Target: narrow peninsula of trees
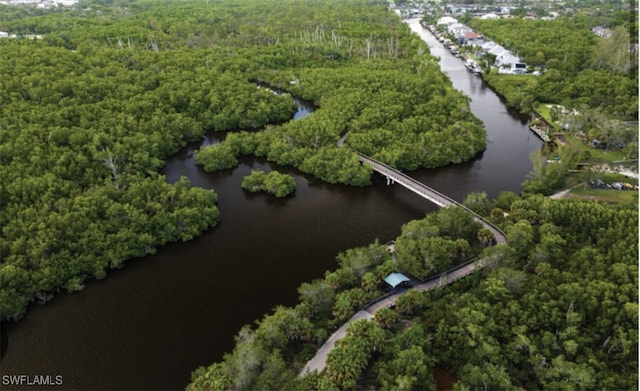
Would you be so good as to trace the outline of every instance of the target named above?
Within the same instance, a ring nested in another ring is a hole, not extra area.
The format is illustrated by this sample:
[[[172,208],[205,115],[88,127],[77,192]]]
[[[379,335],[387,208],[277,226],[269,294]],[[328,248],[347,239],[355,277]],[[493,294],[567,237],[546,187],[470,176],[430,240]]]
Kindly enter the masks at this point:
[[[636,206],[615,206],[584,201],[546,199],[538,194],[522,197],[506,191],[490,202],[481,194],[472,196],[466,204],[482,205],[487,217],[506,231],[510,245],[485,248],[485,233],[470,223],[462,210],[447,208],[406,224],[396,241],[397,263],[385,246],[375,243],[367,247],[348,250],[338,256],[338,269],[299,287],[299,303],[293,307],[278,307],[252,327],[246,325],[237,336],[235,349],[220,362],[195,370],[187,390],[268,389],[336,390],[341,389],[435,389],[435,374],[447,370],[455,380],[454,389],[632,389],[637,385],[638,347],[638,212]],[[398,270],[427,276],[449,267],[462,248],[471,256],[481,250],[484,268],[459,282],[424,293],[409,291],[391,308],[380,310],[373,321],[359,320],[348,325],[347,334],[330,353],[323,373],[311,372],[299,378],[299,371],[329,335],[368,301],[380,295],[381,280],[389,273]]]
[[[314,1],[277,0],[187,1],[174,2],[165,0],[109,1],[88,0],[64,10],[32,10],[0,4],[0,29],[18,38],[0,39],[0,230],[0,311],[2,319],[19,318],[31,301],[48,298],[58,291],[81,289],[84,279],[105,277],[108,269],[121,267],[127,259],[151,253],[166,242],[191,239],[219,221],[214,192],[191,187],[186,179],[169,184],[161,174],[164,160],[188,142],[199,140],[209,131],[229,132],[221,144],[199,150],[195,160],[208,171],[235,167],[239,156],[252,155],[294,167],[328,182],[362,186],[370,183],[371,170],[360,162],[353,148],[400,168],[434,167],[470,159],[485,147],[485,130],[470,112],[467,99],[453,88],[424,44],[380,0]],[[296,110],[291,94],[278,95],[260,86],[260,81],[314,102],[320,108],[302,120],[287,122]],[[338,148],[337,141],[349,131],[346,145]]]

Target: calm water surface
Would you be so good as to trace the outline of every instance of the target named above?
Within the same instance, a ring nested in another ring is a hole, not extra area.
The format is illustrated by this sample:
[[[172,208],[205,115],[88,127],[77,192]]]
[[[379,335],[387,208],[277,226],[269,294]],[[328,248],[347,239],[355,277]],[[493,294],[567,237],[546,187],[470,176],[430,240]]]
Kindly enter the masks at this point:
[[[4,356],[0,364],[1,374],[63,375],[64,385],[54,389],[183,389],[193,369],[221,359],[233,347],[233,337],[242,325],[253,322],[278,304],[293,305],[297,298],[297,288],[302,282],[322,277],[325,270],[335,268],[335,255],[349,248],[368,244],[377,239],[384,243],[400,234],[401,225],[434,210],[434,206],[398,186],[388,187],[377,177],[373,187],[361,188],[328,185],[288,168],[279,167],[261,160],[245,158],[235,170],[209,175],[193,164],[193,151],[199,147],[193,144],[168,161],[164,172],[168,181],[173,182],[186,175],[194,185],[214,189],[219,194],[220,224],[193,241],[165,246],[155,255],[128,262],[124,269],[110,272],[105,280],[88,282],[82,292],[55,298],[44,306],[33,306],[20,322],[3,326]],[[461,61],[452,56],[414,19],[409,25],[428,42],[455,86],[472,98],[471,109],[486,124],[489,141],[486,151],[471,162],[434,170],[420,170],[410,174],[459,201],[470,191],[486,191],[492,198],[505,189],[520,192],[520,185],[531,168],[528,155],[543,144],[526,128],[526,121],[507,112],[506,108],[478,77],[467,72]],[[297,185],[295,197],[277,201],[264,195],[246,194],[240,187],[241,180],[252,169],[277,169],[294,175]],[[204,143],[215,143],[217,135],[210,135]]]

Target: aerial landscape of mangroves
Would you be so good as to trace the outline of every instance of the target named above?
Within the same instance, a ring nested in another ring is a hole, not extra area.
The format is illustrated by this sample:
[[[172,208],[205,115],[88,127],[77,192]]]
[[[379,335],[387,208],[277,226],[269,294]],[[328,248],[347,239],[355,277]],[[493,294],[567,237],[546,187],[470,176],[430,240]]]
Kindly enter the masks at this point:
[[[400,168],[434,167],[468,159],[485,147],[485,131],[469,111],[466,99],[450,85],[425,47],[381,2],[264,2],[140,1],[105,5],[89,2],[84,9],[62,11],[31,18],[9,17],[3,28],[42,34],[41,40],[18,39],[2,41],[3,102],[2,107],[2,236],[2,319],[20,317],[29,303],[58,290],[77,291],[86,278],[104,278],[109,269],[121,267],[127,259],[155,252],[157,247],[171,241],[189,240],[218,221],[215,193],[191,187],[187,180],[169,186],[158,173],[165,159],[185,143],[202,137],[209,130],[239,132],[238,149],[231,141],[216,148],[263,157],[280,164],[291,165],[331,183],[367,185],[372,172],[361,164],[351,147]],[[259,80],[318,104],[319,109],[305,120],[274,125],[289,118],[295,109],[290,95],[278,96],[255,86]],[[337,147],[339,137],[350,130],[346,148]]]
[[[280,208],[297,196],[297,177],[343,187],[371,186],[382,172],[390,186],[396,179],[409,189],[412,179],[401,173],[468,163],[487,149],[487,129],[470,109],[470,98],[455,88],[426,43],[382,0],[129,0],[87,0],[64,6],[0,3],[0,57],[0,309],[2,323],[18,326],[32,307],[84,289],[92,280],[109,280],[110,269],[127,269],[127,262],[161,252],[170,243],[191,241],[235,215],[220,210],[217,190],[198,186],[186,177],[169,181],[163,172],[167,161],[188,145],[216,136],[193,151],[193,162],[207,175],[234,170],[249,158],[287,170],[288,175],[256,169],[242,181],[243,189],[274,194]],[[425,187],[412,191],[444,208],[403,224],[395,240],[382,244],[373,236],[369,245],[347,249],[336,255],[336,267],[299,286],[297,304],[288,307],[273,301],[273,311],[237,331],[234,348],[219,361],[193,369],[187,390],[477,389],[632,389],[637,386],[638,324],[638,241],[637,178],[633,202],[608,202],[543,197],[557,189],[595,181],[591,167],[575,181],[566,174],[591,156],[572,144],[543,151],[555,159],[555,166],[533,156],[534,170],[524,181],[524,192],[504,191],[492,199],[483,191],[469,193],[461,203]],[[582,109],[637,120],[637,101],[600,99],[579,99]],[[2,378],[3,385],[63,386],[61,376],[48,378],[12,373]],[[527,109],[537,104],[533,81],[521,96],[508,95],[508,105]],[[545,76],[540,77],[548,99],[564,99]],[[612,141],[628,156],[637,143],[636,139]],[[293,120],[301,100],[312,106],[307,116]],[[331,350],[323,353],[323,345],[335,331],[342,333]],[[624,78],[625,63],[615,62],[614,78]],[[324,354],[321,365],[310,371],[312,358]],[[601,60],[588,75],[608,66],[600,50]],[[563,91],[571,91],[570,76],[562,76]],[[576,49],[588,54],[594,38]],[[497,85],[503,82],[494,74],[487,78]],[[560,68],[560,58],[546,64]],[[80,389],[103,388],[84,383]],[[489,21],[475,24],[491,30]],[[388,276],[402,279],[399,287]],[[560,81],[561,71],[549,72]]]

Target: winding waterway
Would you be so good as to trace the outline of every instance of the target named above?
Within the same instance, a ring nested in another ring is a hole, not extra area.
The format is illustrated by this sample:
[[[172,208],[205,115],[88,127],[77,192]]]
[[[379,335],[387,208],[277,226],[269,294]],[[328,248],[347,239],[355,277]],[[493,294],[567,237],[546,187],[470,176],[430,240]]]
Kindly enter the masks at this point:
[[[251,323],[277,305],[292,305],[297,299],[296,289],[302,282],[321,277],[325,270],[334,268],[336,254],[349,248],[368,244],[377,239],[384,242],[398,236],[402,224],[437,208],[400,187],[388,186],[378,177],[372,187],[360,188],[328,185],[292,169],[279,167],[258,159],[244,159],[236,169],[216,174],[206,174],[193,164],[193,152],[199,145],[191,145],[167,161],[164,172],[171,183],[186,175],[195,186],[216,189],[222,218],[218,226],[190,242],[172,244],[159,249],[158,254],[129,262],[122,270],[110,272],[105,280],[88,282],[84,291],[55,298],[44,306],[32,306],[26,316],[16,324],[3,326],[3,356],[0,366],[2,374],[63,375],[64,385],[55,389],[184,389],[192,369],[221,359],[233,346],[233,337],[242,325]],[[476,76],[468,72],[461,61],[450,54],[414,19],[408,25],[427,42],[456,87],[471,98],[471,109],[486,125],[489,141],[486,150],[471,162],[434,170],[418,170],[410,175],[459,201],[471,191],[486,191],[492,198],[502,190],[520,191],[520,185],[531,168],[528,155],[543,144],[527,129],[526,120],[508,112],[497,96]],[[276,168],[294,175],[298,187],[294,197],[282,200],[242,192],[240,185],[243,177],[257,168],[268,170]],[[217,135],[209,135],[205,143],[215,142]],[[297,116],[308,114],[308,108],[302,107]]]

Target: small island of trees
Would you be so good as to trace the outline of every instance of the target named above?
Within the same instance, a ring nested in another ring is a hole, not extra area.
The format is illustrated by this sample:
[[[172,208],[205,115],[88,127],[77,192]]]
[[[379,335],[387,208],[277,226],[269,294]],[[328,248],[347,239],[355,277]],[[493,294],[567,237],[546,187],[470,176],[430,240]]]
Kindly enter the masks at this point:
[[[226,132],[223,142],[196,152],[196,162],[209,171],[233,168],[241,156],[251,155],[297,169],[327,182],[359,186],[371,184],[371,168],[361,164],[354,149],[402,169],[439,166],[471,159],[485,147],[486,135],[481,123],[471,114],[467,98],[453,88],[424,43],[387,10],[388,2],[360,0],[316,2],[302,5],[297,0],[273,1],[236,0],[227,2],[183,1],[84,1],[64,12],[0,4],[0,30],[21,37],[37,34],[43,39],[0,39],[0,77],[0,143],[0,253],[0,318],[19,319],[30,303],[59,292],[78,290],[86,279],[105,277],[109,269],[122,267],[128,259],[149,254],[168,242],[192,239],[218,222],[217,195],[212,191],[194,187],[185,179],[169,184],[160,172],[166,160],[189,142],[201,140],[208,131]],[[302,120],[290,121],[296,109],[291,93],[315,104],[319,109]],[[259,86],[262,82],[284,92],[280,95]],[[349,132],[345,147],[337,147],[338,139]]]
[[[265,192],[273,195],[278,198],[283,198],[295,192],[296,188],[295,178],[290,175],[280,173],[277,171],[272,171],[268,173],[261,170],[252,170],[251,174],[244,177],[241,186],[244,189],[251,192]]]
[[[190,240],[218,223],[217,194],[182,179],[170,184],[160,172],[164,161],[188,142],[200,140],[210,130],[228,132],[222,143],[199,150],[195,160],[208,171],[235,167],[239,156],[252,155],[295,168],[333,184],[369,185],[372,170],[359,162],[356,150],[402,170],[436,167],[471,159],[486,146],[483,125],[470,113],[468,98],[455,91],[424,43],[402,24],[382,0],[328,0],[302,3],[290,0],[181,1],[173,8],[170,1],[89,1],[65,12],[31,11],[0,4],[1,30],[22,36],[41,34],[43,39],[0,39],[0,254],[0,315],[3,320],[20,318],[29,304],[61,290],[78,291],[86,279],[105,277],[108,270],[122,267],[128,259],[150,254],[165,243]],[[458,389],[635,389],[638,381],[638,200],[632,206],[543,198],[569,164],[579,160],[570,148],[557,151],[561,161],[544,167],[534,162],[534,175],[524,195],[504,193],[492,201],[477,195],[465,203],[505,230],[511,246],[488,247],[492,238],[457,209],[444,209],[404,226],[396,242],[397,259],[379,242],[337,255],[339,268],[299,287],[299,303],[293,307],[279,306],[254,325],[240,329],[234,349],[221,362],[195,370],[188,389],[432,389],[434,369],[445,368],[456,376]],[[484,22],[474,26],[521,49],[523,55],[543,59],[548,72],[538,79],[526,79],[525,95],[503,94],[514,107],[530,107],[536,101],[561,103],[569,107],[588,105],[625,120],[637,119],[637,75],[628,76],[593,37],[583,39],[566,54],[555,49],[560,23],[531,24],[534,30],[522,30],[524,22]],[[477,255],[489,260],[481,271],[450,286],[427,293],[412,290],[370,322],[355,322],[329,359],[326,371],[298,378],[298,371],[334,329],[370,300],[381,295],[380,280],[396,269],[423,279]],[[295,109],[290,95],[277,96],[256,86],[256,79],[312,102],[319,108],[301,121],[289,121]],[[293,185],[286,177],[254,172],[246,178],[246,188],[278,192]],[[550,43],[546,47],[525,45],[536,34]],[[349,132],[343,148],[336,142]],[[571,28],[585,30],[578,19]]]

